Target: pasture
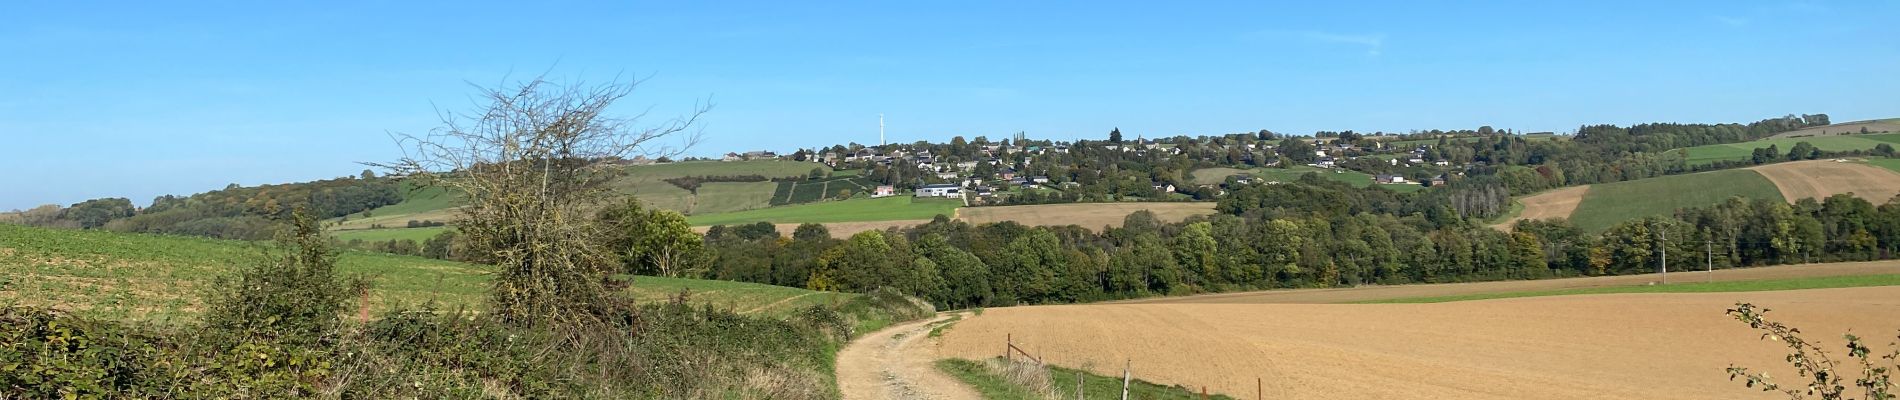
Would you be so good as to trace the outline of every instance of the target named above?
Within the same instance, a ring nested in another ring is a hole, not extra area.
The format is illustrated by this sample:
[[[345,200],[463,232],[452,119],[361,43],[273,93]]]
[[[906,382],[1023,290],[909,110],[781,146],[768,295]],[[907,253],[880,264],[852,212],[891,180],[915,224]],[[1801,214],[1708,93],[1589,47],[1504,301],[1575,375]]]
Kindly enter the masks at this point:
[[[1668,215],[1681,208],[1714,205],[1734,196],[1780,200],[1784,200],[1776,185],[1755,171],[1742,169],[1687,174],[1594,185],[1585,191],[1569,218],[1574,225],[1588,232],[1598,232],[1624,221],[1651,216]]]
[[[1781,133],[1771,137],[1776,138],[1805,137],[1841,135],[1848,135],[1859,134],[1864,127],[1868,133],[1900,133],[1900,119],[1885,119],[1879,120],[1856,121],[1804,129]]]
[[[1725,160],[1748,160],[1752,156],[1754,149],[1775,146],[1783,156],[1798,143],[1807,142],[1823,151],[1837,151],[1870,150],[1882,143],[1900,146],[1900,134],[1872,134],[1862,135],[1807,137],[1780,137],[1746,142],[1689,147],[1681,149],[1687,153],[1687,162],[1692,165],[1705,164]]]
[[[167,323],[191,321],[203,309],[201,290],[241,266],[265,261],[269,243],[218,240],[193,237],[39,228],[0,224],[0,303],[54,307],[94,317]],[[371,280],[370,305],[375,312],[432,301],[444,307],[486,308],[490,276],[495,272],[492,266],[344,250],[338,257],[338,273],[347,276],[362,276]],[[625,294],[640,301],[663,301],[687,288],[690,300],[749,314],[781,315],[807,305],[840,303],[857,295],[749,283],[640,276],[621,277],[632,280]]]
[[[410,240],[419,244],[449,229],[446,225],[436,227],[374,229],[342,230],[329,232],[331,236],[341,241],[361,240],[367,242],[379,242],[393,240]]]

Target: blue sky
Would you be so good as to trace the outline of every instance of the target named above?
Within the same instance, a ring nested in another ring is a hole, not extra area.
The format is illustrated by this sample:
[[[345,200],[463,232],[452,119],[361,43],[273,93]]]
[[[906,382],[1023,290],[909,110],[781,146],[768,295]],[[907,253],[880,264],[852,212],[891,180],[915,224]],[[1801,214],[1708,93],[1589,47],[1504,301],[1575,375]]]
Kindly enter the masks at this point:
[[[1284,132],[1492,127],[1559,132],[1592,123],[1748,121],[1790,113],[1829,112],[1837,121],[1900,116],[1900,2],[1474,2],[1451,6],[1413,2],[1300,2],[1321,4],[1118,2],[660,3],[238,2],[189,6],[38,1],[9,3],[0,14],[0,186],[0,210],[105,197],[128,197],[143,207],[155,195],[194,193],[226,186],[300,181],[355,174],[359,161],[384,161],[400,156],[389,132],[423,132],[436,125],[435,107],[466,108],[469,86],[550,71],[557,78],[601,80],[619,76],[650,77],[622,109],[671,116],[708,97],[717,105],[702,125],[707,139],[693,154],[876,141],[876,114],[887,114],[891,141],[946,140],[953,135],[1003,137],[1020,130],[1039,138],[1101,137],[1115,126],[1132,135],[1214,134],[1267,129]]]

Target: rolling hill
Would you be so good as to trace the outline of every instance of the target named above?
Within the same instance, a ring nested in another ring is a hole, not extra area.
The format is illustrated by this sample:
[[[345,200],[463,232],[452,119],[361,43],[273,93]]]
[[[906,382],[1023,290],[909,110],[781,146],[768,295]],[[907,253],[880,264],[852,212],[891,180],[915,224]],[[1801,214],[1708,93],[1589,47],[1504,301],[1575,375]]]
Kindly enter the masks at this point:
[[[1815,160],[1770,164],[1741,169],[1733,169],[1559,189],[1520,198],[1516,201],[1525,208],[1517,217],[1497,226],[1503,228],[1518,219],[1569,218],[1577,227],[1593,232],[1602,230],[1622,221],[1650,216],[1667,215],[1680,208],[1712,205],[1734,196],[1749,198],[1776,199],[1792,202],[1805,198],[1823,198],[1837,194],[1850,193],[1876,204],[1883,204],[1900,192],[1900,159],[1874,159],[1870,160]]]
[[[165,235],[119,233],[97,230],[38,228],[0,223],[0,302],[53,307],[102,318],[162,322],[192,320],[202,309],[200,290],[239,266],[262,261],[268,244]],[[364,276],[371,279],[370,306],[377,310],[432,301],[450,307],[484,308],[493,266],[344,250],[337,261],[339,274]],[[774,315],[790,312],[808,304],[837,304],[859,295],[738,282],[633,276],[625,295],[644,301],[662,301],[687,289],[691,300],[746,313]]]
[[[1705,164],[1725,160],[1747,160],[1752,156],[1754,149],[1775,146],[1783,155],[1798,143],[1806,142],[1823,151],[1837,151],[1870,150],[1881,144],[1900,145],[1900,134],[1870,134],[1868,135],[1847,135],[1808,137],[1777,137],[1747,142],[1689,147],[1683,149],[1688,154],[1687,161],[1692,165]]]

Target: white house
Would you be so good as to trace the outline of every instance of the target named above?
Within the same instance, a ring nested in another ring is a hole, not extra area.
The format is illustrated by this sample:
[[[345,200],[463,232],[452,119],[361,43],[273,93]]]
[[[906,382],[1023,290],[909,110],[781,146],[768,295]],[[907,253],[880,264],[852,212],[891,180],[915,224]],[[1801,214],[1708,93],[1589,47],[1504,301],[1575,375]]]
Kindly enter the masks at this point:
[[[876,187],[873,193],[872,197],[887,197],[895,195],[895,190],[893,186],[889,185],[881,185]]]
[[[915,194],[916,197],[955,197],[960,196],[960,186],[952,184],[932,184],[918,187]]]

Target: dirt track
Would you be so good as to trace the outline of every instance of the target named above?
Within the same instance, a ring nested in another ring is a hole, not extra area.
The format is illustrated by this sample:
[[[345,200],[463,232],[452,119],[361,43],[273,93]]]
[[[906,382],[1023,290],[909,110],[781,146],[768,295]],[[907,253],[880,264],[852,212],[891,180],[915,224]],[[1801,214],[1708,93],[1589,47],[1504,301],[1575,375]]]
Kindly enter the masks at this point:
[[[1574,212],[1589,189],[1587,185],[1556,189],[1520,199],[1519,201],[1524,207],[1518,217],[1503,222],[1492,227],[1508,231],[1518,220],[1538,220],[1554,218],[1567,218]]]
[[[1252,398],[1256,378],[1264,378],[1267,398],[1552,399],[1701,399],[1776,398],[1729,380],[1724,368],[1734,364],[1765,370],[1784,379],[1796,376],[1782,362],[1783,349],[1722,314],[1736,301],[1749,301],[1774,309],[1770,316],[1797,326],[1832,349],[1840,343],[1838,335],[1850,329],[1881,344],[1891,341],[1900,321],[1900,286],[1768,292],[1685,294],[1625,294],[1525,298],[1431,304],[1108,304],[995,308],[962,322],[944,335],[943,355],[974,359],[996,356],[1007,334],[1057,365],[1089,367],[1105,375],[1117,375],[1124,360],[1131,360],[1135,377]]]
[[[1341,303],[1403,298],[1445,296],[1617,286],[1641,285],[1662,280],[1658,274],[1633,275],[1517,281],[1505,281],[1447,284],[1382,286],[1364,286],[1348,288],[1279,290],[1133,300],[1126,303],[1264,304],[1269,303],[1295,304]],[[1884,261],[1795,265],[1719,270],[1709,273],[1693,270],[1694,266],[1684,266],[1668,275],[1672,282],[1736,281],[1879,274],[1900,274],[1900,261]]]
[[[1883,204],[1900,192],[1900,174],[1884,168],[1855,162],[1837,162],[1830,160],[1811,160],[1750,167],[1774,183],[1787,201],[1792,202],[1805,198],[1823,199],[1836,194],[1852,193],[1877,205]]]
[[[1055,226],[1076,225],[1093,230],[1108,226],[1120,227],[1126,216],[1140,210],[1148,210],[1156,214],[1157,218],[1165,222],[1177,222],[1191,216],[1213,214],[1214,202],[1130,202],[1126,203],[1091,203],[980,207],[966,207],[958,210],[958,218],[973,224],[1013,221],[1028,226]]]
[[[937,370],[932,363],[938,358],[935,351],[928,347],[936,341],[927,337],[930,330],[947,322],[950,314],[944,314],[934,319],[903,324],[868,334],[853,341],[839,352],[837,370],[839,387],[844,399],[933,399],[976,400],[982,398],[979,394],[956,379]]]

